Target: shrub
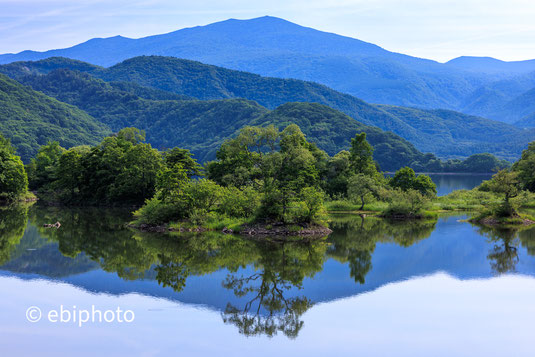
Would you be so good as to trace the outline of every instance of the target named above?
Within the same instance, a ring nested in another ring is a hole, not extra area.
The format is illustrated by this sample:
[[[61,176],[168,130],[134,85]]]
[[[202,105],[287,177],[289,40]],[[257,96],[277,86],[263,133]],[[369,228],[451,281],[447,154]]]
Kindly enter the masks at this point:
[[[226,188],[221,200],[221,204],[219,205],[218,212],[229,217],[251,217],[256,214],[260,205],[260,194],[251,187],[248,186],[241,190],[231,186]]]
[[[388,198],[389,203],[386,209],[382,214],[389,217],[398,216],[407,216],[405,217],[419,216],[423,216],[423,208],[429,199],[418,191],[410,189],[406,191],[398,189],[391,191]]]
[[[161,224],[182,218],[184,215],[183,209],[176,203],[163,202],[157,198],[153,198],[146,201],[144,206],[133,213],[137,224]]]

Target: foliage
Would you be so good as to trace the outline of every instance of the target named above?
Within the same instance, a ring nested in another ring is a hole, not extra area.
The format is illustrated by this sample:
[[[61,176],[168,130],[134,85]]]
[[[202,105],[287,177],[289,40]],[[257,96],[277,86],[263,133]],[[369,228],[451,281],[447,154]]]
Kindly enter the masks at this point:
[[[417,176],[414,171],[414,170],[408,167],[404,167],[396,172],[394,176],[390,179],[389,184],[391,187],[400,189],[403,191],[414,190],[418,191],[423,195],[430,196],[432,197],[437,195],[436,186],[429,176],[421,174]]]
[[[420,218],[424,216],[423,209],[429,201],[429,197],[425,195],[422,195],[420,191],[413,189],[404,190],[397,188],[389,192],[389,205],[383,213],[384,217],[403,218]]]
[[[487,185],[491,192],[500,193],[504,195],[502,204],[494,208],[493,214],[499,217],[511,217],[516,215],[517,205],[511,200],[520,194],[520,182],[518,178],[518,172],[506,170],[501,170],[493,176]]]
[[[521,184],[523,189],[535,192],[535,141],[529,144],[527,149],[523,151],[521,158],[513,165],[512,170],[518,173],[518,178]]]
[[[49,185],[58,178],[56,171],[60,158],[65,151],[56,140],[40,147],[35,157],[31,159],[31,160],[27,167],[30,189],[36,189]]]
[[[217,154],[218,160],[208,163],[207,168],[208,177],[222,185],[236,187],[240,189],[247,186],[254,187],[262,198],[257,214],[259,219],[287,222],[311,222],[322,211],[322,195],[318,192],[319,184],[319,162],[326,158],[314,145],[308,142],[298,126],[291,124],[280,133],[274,126],[260,127],[245,127],[236,138],[223,144]]]
[[[16,199],[25,194],[28,189],[28,178],[23,164],[20,158],[15,155],[15,150],[12,146],[9,140],[0,135],[0,201],[3,200],[11,201]]]
[[[45,194],[51,194],[64,203],[79,204],[110,204],[141,203],[146,199],[153,196],[155,192],[157,179],[164,165],[162,154],[144,142],[145,134],[136,128],[125,128],[113,136],[107,137],[97,146],[91,148],[86,146],[76,147],[66,150],[60,147],[57,142],[52,142],[41,148],[38,155],[29,165],[32,179],[32,186]]]
[[[366,139],[366,132],[357,134],[354,138],[351,139],[350,158],[350,167],[353,172],[357,174],[362,174],[372,176],[376,175],[376,171],[377,172],[375,163],[373,159],[373,148]]]
[[[351,202],[355,203],[359,202],[361,204],[359,210],[363,210],[365,203],[370,201],[373,196],[378,196],[381,189],[379,182],[375,178],[361,173],[360,173],[351,177],[348,182],[348,190],[347,194],[348,198]]]

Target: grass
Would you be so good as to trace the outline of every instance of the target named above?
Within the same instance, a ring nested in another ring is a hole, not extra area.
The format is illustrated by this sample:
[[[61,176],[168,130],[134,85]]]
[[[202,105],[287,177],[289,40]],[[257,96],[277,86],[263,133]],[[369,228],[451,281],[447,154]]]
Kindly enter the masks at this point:
[[[436,218],[440,212],[454,211],[473,212],[480,215],[485,214],[487,218],[489,207],[495,207],[501,204],[503,200],[502,195],[497,194],[490,192],[481,191],[476,188],[471,190],[457,190],[445,196],[437,197],[426,203],[425,208],[417,213],[424,218]],[[355,204],[347,200],[332,200],[324,203],[328,211],[333,213],[337,212],[358,213],[374,212],[381,213],[385,212],[388,207],[388,203],[383,201],[376,201],[369,203],[364,206],[364,210],[359,210],[361,204]],[[523,200],[520,205],[523,209],[535,208],[535,194],[529,193]],[[504,225],[508,224],[510,225],[519,224],[513,219],[503,220]],[[531,219],[530,216],[522,215],[523,218]]]
[[[361,204],[355,204],[347,200],[333,200],[331,201],[326,201],[325,204],[326,210],[329,212],[381,212],[389,205],[385,202],[379,201],[375,201],[364,205],[364,209],[359,211]]]
[[[474,190],[457,190],[445,196],[438,197],[432,200],[431,204],[432,206],[431,210],[440,211],[458,210],[461,211],[480,211],[490,205],[499,204],[501,201],[501,197],[493,193]]]
[[[232,229],[234,232],[239,233],[243,225],[248,224],[253,222],[253,218],[233,218],[225,216],[219,215],[210,214],[205,216],[205,220],[202,222],[178,221],[169,223],[169,227],[179,230],[179,229],[190,230],[201,228],[212,231],[220,231],[225,228]]]

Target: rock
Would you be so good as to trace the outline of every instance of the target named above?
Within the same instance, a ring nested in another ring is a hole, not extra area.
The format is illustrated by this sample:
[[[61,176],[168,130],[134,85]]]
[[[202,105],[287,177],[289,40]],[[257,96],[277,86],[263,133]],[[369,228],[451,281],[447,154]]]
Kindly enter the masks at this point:
[[[48,228],[56,228],[56,229],[60,228],[61,225],[60,222],[57,222],[53,224],[43,224],[43,227]]]
[[[222,231],[225,234],[232,234],[233,232],[233,230],[229,228],[225,227],[224,227]]]

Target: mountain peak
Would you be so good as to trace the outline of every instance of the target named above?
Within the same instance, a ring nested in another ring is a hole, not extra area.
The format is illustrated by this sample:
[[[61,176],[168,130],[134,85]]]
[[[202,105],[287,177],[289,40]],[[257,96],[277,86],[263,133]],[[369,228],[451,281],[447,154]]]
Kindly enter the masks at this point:
[[[447,64],[451,64],[470,63],[505,63],[507,62],[492,57],[484,56],[460,56],[449,61],[445,63]]]

